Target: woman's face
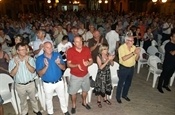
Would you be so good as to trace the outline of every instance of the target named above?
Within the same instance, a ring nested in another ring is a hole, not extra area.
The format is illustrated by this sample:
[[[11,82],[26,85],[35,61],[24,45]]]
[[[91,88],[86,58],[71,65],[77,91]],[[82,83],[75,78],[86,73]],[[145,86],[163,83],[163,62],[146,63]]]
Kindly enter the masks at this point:
[[[102,50],[101,54],[108,54],[108,47],[104,47]]]
[[[64,40],[61,42],[65,45],[67,42],[68,44],[68,40]]]
[[[19,38],[15,38],[15,44],[21,43],[21,39]]]

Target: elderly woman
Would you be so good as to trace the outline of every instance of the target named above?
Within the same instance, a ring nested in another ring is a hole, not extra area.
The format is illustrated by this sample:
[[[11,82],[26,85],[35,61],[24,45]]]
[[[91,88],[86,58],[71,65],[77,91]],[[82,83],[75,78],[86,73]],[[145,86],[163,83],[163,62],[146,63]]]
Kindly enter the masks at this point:
[[[0,44],[0,73],[7,73],[8,75],[8,63],[10,59],[7,53],[2,50],[2,44]]]

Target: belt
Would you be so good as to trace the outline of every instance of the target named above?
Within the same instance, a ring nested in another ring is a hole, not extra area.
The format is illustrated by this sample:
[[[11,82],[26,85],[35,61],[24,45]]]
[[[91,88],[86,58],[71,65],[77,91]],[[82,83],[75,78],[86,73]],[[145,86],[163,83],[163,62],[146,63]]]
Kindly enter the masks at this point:
[[[122,67],[129,69],[134,67],[135,66],[127,67],[121,64],[119,64],[121,68]]]
[[[35,80],[30,80],[32,81],[29,81],[25,83],[17,83],[21,85],[26,85],[34,81]]]
[[[44,81],[43,79],[43,82],[52,84],[56,84],[58,82],[63,80],[61,79],[58,80],[53,82],[48,81]]]

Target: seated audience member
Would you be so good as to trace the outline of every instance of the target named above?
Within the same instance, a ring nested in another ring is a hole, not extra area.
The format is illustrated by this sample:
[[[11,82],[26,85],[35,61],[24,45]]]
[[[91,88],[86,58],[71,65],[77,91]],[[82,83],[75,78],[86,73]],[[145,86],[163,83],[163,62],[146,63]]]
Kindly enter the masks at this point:
[[[15,44],[12,48],[11,51],[11,53],[12,57],[16,56],[17,52],[16,51],[16,47],[15,49],[16,44],[20,43],[23,42],[23,37],[22,36],[18,34],[19,35],[14,36]]]
[[[0,73],[5,73],[9,74],[8,69],[8,63],[10,59],[7,53],[2,50],[2,44],[0,44]]]
[[[9,52],[10,50],[10,48],[8,44],[10,44],[12,42],[9,36],[5,34],[2,28],[0,30],[0,42],[2,45],[2,50],[6,52]]]
[[[66,61],[66,52],[71,46],[72,48],[72,46],[71,42],[68,41],[69,39],[67,35],[65,35],[64,37],[63,35],[62,41],[58,44],[57,49],[58,47],[58,51],[62,56],[63,60]]]

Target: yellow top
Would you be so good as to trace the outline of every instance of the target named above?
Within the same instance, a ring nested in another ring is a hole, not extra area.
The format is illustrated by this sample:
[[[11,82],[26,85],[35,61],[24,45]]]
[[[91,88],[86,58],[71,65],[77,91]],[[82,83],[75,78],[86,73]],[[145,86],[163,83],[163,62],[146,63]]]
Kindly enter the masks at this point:
[[[122,57],[131,53],[135,51],[136,47],[133,45],[130,50],[130,52],[127,45],[125,44],[127,43],[125,43],[121,45],[118,50],[119,56],[119,63],[124,66],[129,67],[131,67],[135,65],[136,61],[135,62],[136,55],[134,55],[130,58],[124,61],[123,62]]]

